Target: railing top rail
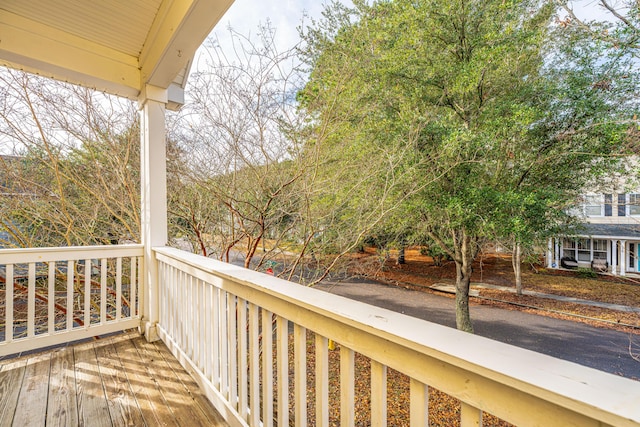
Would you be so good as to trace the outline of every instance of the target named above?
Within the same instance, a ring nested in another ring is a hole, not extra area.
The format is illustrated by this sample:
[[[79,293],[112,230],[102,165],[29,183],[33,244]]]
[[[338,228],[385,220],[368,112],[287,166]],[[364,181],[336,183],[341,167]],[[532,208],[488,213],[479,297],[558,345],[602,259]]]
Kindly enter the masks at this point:
[[[405,354],[420,354],[441,362],[443,369],[454,369],[504,385],[514,390],[612,425],[637,425],[640,421],[640,383],[576,364],[404,315],[296,284],[257,272],[172,248],[154,248],[159,260],[170,263],[177,262],[183,267],[190,267],[188,273],[214,279],[211,283],[306,327],[318,331],[318,323],[312,323],[320,317],[343,325],[347,328],[375,336],[396,347],[402,347]],[[420,379],[421,366],[403,366],[394,360],[394,355],[377,349],[377,360],[428,384],[427,379]],[[372,358],[374,349],[352,348]],[[286,313],[278,312],[277,307],[294,307]]]
[[[127,244],[125,245],[82,246],[60,247],[32,248],[20,248],[0,249],[0,264],[9,264],[39,262],[60,261],[82,259],[109,258],[116,257],[139,256],[143,256],[143,246],[139,244]]]

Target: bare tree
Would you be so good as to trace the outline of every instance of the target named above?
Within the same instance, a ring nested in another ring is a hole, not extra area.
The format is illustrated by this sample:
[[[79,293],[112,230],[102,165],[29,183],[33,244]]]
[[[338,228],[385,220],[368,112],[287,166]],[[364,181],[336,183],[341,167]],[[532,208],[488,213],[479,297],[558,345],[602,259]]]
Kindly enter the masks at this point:
[[[169,206],[181,226],[183,240],[189,240],[195,251],[227,260],[240,255],[246,267],[265,269],[277,262],[276,274],[311,285],[326,277],[329,272],[347,272],[347,254],[355,249],[367,234],[396,205],[391,201],[399,181],[396,165],[403,157],[403,153],[390,148],[360,150],[357,156],[350,156],[334,141],[339,132],[328,121],[325,125],[309,126],[318,120],[299,107],[297,98],[306,81],[306,72],[300,71],[296,47],[280,52],[274,42],[275,30],[268,24],[261,27],[256,39],[230,31],[232,50],[224,50],[212,39],[207,46],[206,65],[193,75],[188,92],[191,98],[172,127],[172,139],[179,142],[180,159],[175,166],[179,172],[170,174],[183,183],[180,193],[172,192]],[[184,191],[185,185],[194,191]]]
[[[291,194],[303,171],[292,161],[290,150],[292,143],[290,130],[296,127],[295,96],[302,78],[295,67],[294,49],[279,53],[274,42],[275,30],[268,25],[261,26],[257,41],[231,30],[232,52],[225,51],[213,39],[208,41],[205,60],[201,70],[193,74],[189,91],[191,102],[186,105],[176,123],[175,139],[182,150],[181,163],[177,166],[179,179],[192,188],[192,192],[172,193],[170,208],[180,220],[189,239],[197,242],[198,250],[206,256],[211,252],[220,258],[228,260],[232,252],[241,253],[248,268],[260,247],[266,249],[256,262],[259,269],[266,259],[267,248],[282,247],[295,218],[291,210],[296,200]],[[206,205],[197,201],[207,199]]]
[[[3,89],[0,103],[0,247],[33,247],[108,244],[139,240],[139,132],[136,111],[132,103],[107,96],[93,91],[15,71],[1,69],[0,84]],[[74,263],[72,271],[66,262],[45,266],[40,263],[36,266],[35,297],[35,329],[46,331],[49,316],[48,305],[52,302],[56,330],[71,314],[74,323],[81,326],[85,319],[83,300],[86,287],[81,285],[81,277],[86,277],[87,261]],[[106,307],[96,299],[100,292],[91,292],[91,314],[111,319],[117,316],[119,306],[125,312],[130,311],[131,271],[138,266],[128,258],[117,267],[113,260],[106,261]],[[14,338],[27,334],[25,308],[29,292],[26,266],[18,264],[14,266],[13,284],[5,283],[3,287],[13,286],[14,308],[18,314],[14,320]],[[49,300],[51,282],[57,290],[66,290],[70,279],[74,281],[74,304],[70,303],[56,296],[54,302]],[[116,279],[118,268],[123,273],[119,285],[122,290],[120,300],[116,302]],[[90,287],[94,290],[100,289],[101,282],[92,275]],[[53,267],[55,272],[52,282],[48,278],[48,267]],[[0,311],[4,309],[5,301],[0,301]]]
[[[117,99],[91,90],[53,81],[16,71],[2,70],[0,80],[4,90],[0,106],[0,133],[4,154],[12,154],[11,160],[0,162],[2,173],[17,191],[4,192],[0,214],[0,225],[11,238],[4,239],[3,245],[30,247],[57,245],[104,244],[139,240],[139,134],[136,110],[131,102]]]

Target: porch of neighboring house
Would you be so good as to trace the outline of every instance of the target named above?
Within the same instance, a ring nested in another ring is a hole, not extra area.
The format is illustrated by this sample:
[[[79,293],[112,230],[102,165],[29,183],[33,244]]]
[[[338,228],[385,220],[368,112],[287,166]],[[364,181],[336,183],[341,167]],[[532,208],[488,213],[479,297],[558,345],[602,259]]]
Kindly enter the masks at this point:
[[[35,353],[0,361],[0,425],[29,426],[57,425],[62,426],[155,426],[168,425],[191,426],[224,426],[228,425],[215,410],[194,381],[183,369],[161,341],[149,343],[136,331],[129,331],[77,344],[69,344],[47,351]]]
[[[546,257],[547,268],[590,268],[599,272],[623,276],[637,276],[640,272],[640,224],[583,224],[575,235],[549,239]]]

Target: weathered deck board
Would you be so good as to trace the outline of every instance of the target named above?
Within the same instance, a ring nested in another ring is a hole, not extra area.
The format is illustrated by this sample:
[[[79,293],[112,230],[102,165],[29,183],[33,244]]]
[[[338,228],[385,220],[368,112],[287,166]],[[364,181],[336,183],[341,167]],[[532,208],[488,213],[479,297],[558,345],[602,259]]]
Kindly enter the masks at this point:
[[[164,359],[171,368],[176,376],[180,381],[184,388],[185,393],[188,393],[195,403],[197,408],[201,411],[206,418],[208,425],[212,425],[216,426],[220,425],[224,425],[224,421],[220,415],[214,411],[207,411],[207,409],[211,404],[200,390],[198,385],[194,379],[187,373],[166,346],[162,345],[155,345]]]
[[[124,334],[32,355],[11,359],[0,360],[0,427],[33,425],[62,426],[227,426],[190,377],[161,342],[148,343],[135,332]]]
[[[17,404],[13,421],[13,425],[18,426],[33,426],[46,424],[46,403],[47,399],[51,360],[49,355],[36,355],[27,362],[21,389]]]
[[[96,354],[107,400],[110,415],[113,426],[136,426],[144,424],[142,414],[137,404],[119,357],[112,343],[112,339],[107,339],[95,344]]]
[[[11,426],[18,400],[26,368],[27,358],[12,363],[5,361],[0,362],[0,427],[4,427]]]
[[[78,406],[78,416],[80,425],[90,425],[98,427],[107,427],[112,426],[107,401],[100,375],[97,357],[92,342],[89,343],[81,344],[74,348],[75,364],[76,383]]]
[[[162,393],[167,402],[170,402],[170,408],[175,418],[178,425],[203,426],[207,426],[216,425],[203,412],[197,403],[192,397],[178,378],[171,367],[166,361],[157,347],[154,343],[149,343],[143,340],[136,340],[135,344],[145,361],[150,373],[159,385]]]
[[[52,353],[50,378],[47,416],[47,425],[64,427],[78,425],[77,399],[77,395],[74,366],[75,365],[73,348],[68,347],[64,347],[56,350]]]
[[[149,373],[146,366],[137,349],[130,341],[120,340],[116,340],[114,344],[122,360],[126,360],[125,367],[126,374],[133,392],[135,395],[146,425],[151,427],[158,426],[178,425],[174,417],[167,402],[162,395],[160,388],[154,379]]]

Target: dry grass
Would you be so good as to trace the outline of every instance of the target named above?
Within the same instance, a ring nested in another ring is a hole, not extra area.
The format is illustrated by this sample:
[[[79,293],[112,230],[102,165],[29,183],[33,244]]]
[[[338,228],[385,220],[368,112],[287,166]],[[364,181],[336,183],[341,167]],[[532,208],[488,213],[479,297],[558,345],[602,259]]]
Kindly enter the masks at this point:
[[[538,266],[535,270],[526,265],[523,269],[524,288],[533,291],[636,307],[640,306],[640,282],[613,276],[600,276],[595,279],[577,277],[577,273],[560,271],[548,271]],[[630,313],[530,296],[519,296],[512,292],[487,289],[482,289],[480,298],[473,298],[473,303],[495,305],[505,309],[531,311],[538,314],[588,323],[595,326],[610,328],[627,332],[640,333],[640,329],[629,328],[622,324],[634,325],[640,328],[640,314]],[[431,292],[428,287],[436,283],[455,283],[455,268],[452,262],[440,267],[434,266],[431,258],[421,255],[417,249],[406,251],[406,265],[396,265],[392,256],[381,268],[380,259],[372,249],[357,256],[359,263],[357,274],[375,278],[391,284]],[[387,394],[388,426],[409,426],[409,377],[389,368],[388,375]],[[509,257],[497,255],[486,256],[474,265],[473,282],[513,287],[513,274]],[[460,401],[430,387],[429,392],[429,426],[455,427],[460,425]],[[356,401],[355,406],[356,426],[371,426],[370,411],[370,360],[358,353],[355,360],[356,376]],[[330,381],[329,389],[330,415],[330,425],[339,426],[340,397],[339,382],[339,349],[329,351]],[[315,378],[315,353],[313,336],[309,332],[307,344],[307,366],[309,398],[308,407],[309,425],[315,425],[315,404],[313,397]],[[483,425],[501,427],[511,425],[489,414],[483,414]],[[508,304],[500,301],[518,304]]]
[[[392,369],[387,370],[387,426],[410,426],[409,406],[410,402],[409,377]],[[372,425],[370,411],[371,363],[368,358],[356,352],[354,361],[355,375],[355,403],[354,408],[355,426],[363,427]],[[430,386],[429,391],[429,406],[428,410],[429,426],[436,427],[458,427],[460,423],[460,401]],[[340,349],[338,344],[335,349],[329,351],[329,425],[339,427],[340,423],[340,387],[339,383],[340,367]],[[315,342],[313,333],[307,332],[307,417],[308,425],[316,425],[315,384]],[[483,415],[483,424],[488,426],[501,427],[507,427],[512,425],[487,413]],[[289,353],[290,373],[293,373],[293,343],[291,339]],[[293,377],[289,383],[290,401],[294,400]],[[294,408],[290,408],[290,425],[295,425],[295,414]]]
[[[523,265],[523,285],[525,290],[635,307],[640,307],[640,279],[607,275],[600,275],[596,278],[579,277],[578,273],[570,271],[548,270],[538,266]],[[519,296],[512,292],[489,289],[480,289],[480,296],[488,299],[471,298],[474,303],[496,305],[506,309],[529,311],[541,315],[566,319],[590,324],[594,326],[640,334],[640,314],[636,312],[626,312],[566,302],[526,295]],[[441,267],[434,266],[430,257],[421,255],[416,248],[406,251],[406,265],[396,265],[394,259],[389,260],[383,269],[372,271],[370,276],[386,282],[429,292],[436,292],[426,288],[436,283],[455,283],[455,265],[450,262]],[[514,288],[514,277],[509,256],[491,254],[485,256],[474,264],[472,283],[482,283]],[[370,249],[364,257],[373,256]],[[518,304],[505,304],[498,301]]]

